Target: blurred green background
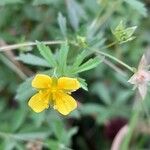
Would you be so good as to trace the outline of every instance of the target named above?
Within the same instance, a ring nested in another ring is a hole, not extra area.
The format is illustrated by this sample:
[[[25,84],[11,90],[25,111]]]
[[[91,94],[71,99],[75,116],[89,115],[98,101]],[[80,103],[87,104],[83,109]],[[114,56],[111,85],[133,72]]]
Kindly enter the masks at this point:
[[[22,58],[24,61],[18,61],[18,55],[30,53],[40,56],[36,47],[27,46],[19,48],[15,50],[3,51],[0,52],[0,150],[39,150],[43,149],[47,150],[109,150],[113,140],[119,129],[129,121],[131,117],[134,101],[135,91],[131,90],[132,86],[127,81],[132,74],[122,66],[110,61],[102,63],[96,68],[78,75],[86,80],[88,87],[88,91],[79,90],[73,94],[76,99],[79,103],[78,109],[73,112],[68,116],[65,117],[60,115],[51,108],[39,114],[37,114],[30,110],[27,104],[30,97],[34,92],[30,85],[31,79],[25,79],[32,76],[37,72],[46,70],[46,67],[24,64],[26,58]],[[133,67],[137,67],[139,59],[145,51],[150,57],[150,17],[149,19],[150,4],[149,0],[137,1],[139,0],[0,0],[0,47],[12,44],[17,44],[30,41],[55,41],[68,39],[78,43],[79,47],[70,46],[69,59],[70,63],[79,52],[80,54],[80,48],[86,44],[90,47],[99,49],[113,42],[115,39],[111,31],[123,20],[127,26],[137,26],[135,33],[136,39],[123,44],[116,44],[110,48],[104,50]],[[140,131],[134,136],[130,145],[131,150],[146,150],[150,149],[150,127],[146,132]],[[150,109],[149,100],[150,96],[149,93],[145,101],[147,109]],[[66,32],[60,29],[62,21],[66,22]],[[112,63],[121,70],[120,74],[112,67]],[[54,51],[60,47],[59,45],[52,45],[51,48]],[[144,113],[140,118],[144,119]],[[31,60],[27,60],[31,64]],[[83,37],[84,41],[81,40]]]

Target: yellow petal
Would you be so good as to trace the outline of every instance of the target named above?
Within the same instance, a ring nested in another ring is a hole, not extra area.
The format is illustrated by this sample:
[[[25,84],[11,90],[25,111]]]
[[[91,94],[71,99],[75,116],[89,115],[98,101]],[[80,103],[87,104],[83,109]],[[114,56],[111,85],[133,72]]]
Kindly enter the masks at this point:
[[[55,97],[55,104],[54,108],[58,110],[58,112],[59,112],[64,115],[66,115],[70,113],[72,111],[77,107],[77,104],[74,98],[67,94],[62,92],[60,92],[56,94]]]
[[[51,86],[52,80],[48,75],[41,74],[37,74],[32,81],[32,86],[35,88],[40,89],[45,88],[49,88]]]
[[[80,88],[80,84],[77,79],[74,78],[62,77],[58,79],[58,87],[59,89],[68,90],[76,90]]]
[[[40,90],[40,92],[31,97],[28,103],[28,104],[34,111],[38,113],[44,110],[45,108],[46,110],[49,106],[49,94],[46,92],[41,92]]]

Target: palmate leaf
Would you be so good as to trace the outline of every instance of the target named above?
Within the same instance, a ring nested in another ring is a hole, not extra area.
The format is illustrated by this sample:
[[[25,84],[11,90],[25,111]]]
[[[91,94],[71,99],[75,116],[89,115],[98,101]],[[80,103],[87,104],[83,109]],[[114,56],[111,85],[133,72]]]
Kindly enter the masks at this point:
[[[56,67],[57,65],[56,59],[55,58],[49,47],[44,45],[44,44],[37,41],[36,44],[37,42],[38,51],[39,49],[40,53],[45,59],[48,63],[50,67]]]

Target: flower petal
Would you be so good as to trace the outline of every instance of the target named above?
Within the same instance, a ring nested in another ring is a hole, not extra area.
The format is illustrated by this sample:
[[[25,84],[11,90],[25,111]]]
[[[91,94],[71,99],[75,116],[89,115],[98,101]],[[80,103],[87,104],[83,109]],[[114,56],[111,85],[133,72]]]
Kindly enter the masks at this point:
[[[57,111],[64,115],[66,115],[70,113],[72,111],[77,107],[77,104],[74,98],[69,95],[65,93],[64,93],[60,92],[62,93],[57,93],[55,96],[55,102],[54,109],[55,109],[59,110]]]
[[[58,79],[58,87],[59,89],[68,90],[76,90],[80,88],[80,84],[77,79],[74,78],[62,77]]]
[[[138,70],[144,69],[147,65],[147,61],[145,55],[143,55],[140,61],[138,68]]]
[[[137,84],[136,80],[137,78],[137,74],[136,73],[132,76],[131,77],[128,81],[129,83],[133,84]]]
[[[28,104],[34,111],[38,113],[44,110],[45,108],[46,110],[49,106],[49,94],[46,92],[41,92],[40,90],[40,92],[31,97],[28,103]]]
[[[143,100],[145,99],[147,92],[147,85],[145,84],[140,84],[138,87],[139,92]]]
[[[32,81],[32,86],[35,88],[40,89],[47,88],[51,86],[52,80],[48,75],[41,74],[37,74]]]

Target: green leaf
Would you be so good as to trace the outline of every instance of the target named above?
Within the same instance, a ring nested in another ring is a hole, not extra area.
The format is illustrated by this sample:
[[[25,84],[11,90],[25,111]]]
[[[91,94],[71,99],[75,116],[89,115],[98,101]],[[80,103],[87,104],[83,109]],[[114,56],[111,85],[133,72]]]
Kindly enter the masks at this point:
[[[0,5],[3,5],[1,6],[11,4],[22,3],[24,1],[22,0],[1,0],[0,3]]]
[[[38,49],[40,52],[40,53],[45,59],[48,63],[50,67],[56,67],[57,63],[54,56],[51,51],[49,47],[44,45],[43,43],[37,42],[36,41]]]
[[[72,68],[77,68],[82,62],[85,58],[86,57],[88,56],[88,51],[86,50],[84,50],[77,56]]]
[[[22,106],[21,108],[16,110],[16,112],[15,110],[13,115],[16,116],[12,118],[12,122],[11,127],[13,131],[14,132],[19,129],[24,122],[26,117],[27,113],[26,109]]]
[[[95,83],[91,88],[92,93],[97,94],[100,98],[105,104],[110,105],[111,103],[111,97],[108,90],[108,87],[105,86],[105,84],[99,83]]]
[[[16,143],[17,144],[15,140],[10,138],[6,138],[4,141],[4,150],[12,150],[16,147]]]
[[[112,32],[116,39],[120,44],[121,44],[132,40],[136,37],[132,36],[135,31],[137,27],[137,26],[130,27],[126,28],[123,22],[124,21],[120,21],[120,22],[117,27],[116,27],[114,31],[112,31]]]
[[[51,139],[46,142],[47,143],[49,148],[51,149],[49,150],[59,150],[59,142],[55,140]]]
[[[100,58],[98,57],[94,57],[96,58],[92,58],[90,59],[79,67],[75,72],[78,73],[86,71],[94,68],[98,65],[100,64]]]
[[[17,58],[17,60],[23,61],[22,62],[27,64],[36,66],[49,67],[49,64],[46,62],[48,61],[46,61],[42,58],[39,57],[32,54],[20,54]]]
[[[92,103],[86,103],[88,104],[84,104],[84,105],[79,107],[80,112],[84,115],[88,115],[99,114],[103,114],[103,113],[106,109],[106,108],[98,104]]]
[[[133,9],[138,10],[136,11],[145,17],[147,16],[147,11],[146,7],[145,7],[143,2],[136,0],[125,0],[125,2],[127,2]]]
[[[88,87],[86,86],[88,86],[85,80],[86,79],[78,78],[78,82],[79,81],[82,88],[86,91],[88,91]]]
[[[62,76],[64,74],[67,66],[67,59],[69,48],[67,41],[65,44],[62,44],[59,52],[59,61],[58,59],[59,63],[59,68],[58,68]]]
[[[75,30],[77,30],[79,27],[79,23],[81,18],[84,19],[86,19],[86,14],[84,10],[78,2],[74,0],[68,0],[66,1],[67,5],[68,14],[71,25],[74,29]]]
[[[63,137],[64,131],[64,126],[61,120],[54,120],[52,126],[53,131],[56,137],[59,141],[63,141],[61,140],[65,137]]]
[[[41,0],[43,1],[39,0],[34,0],[32,4],[35,5],[48,5],[53,4],[57,3],[55,4],[59,3],[59,0],[54,0],[56,1],[52,0]]]
[[[16,94],[15,98],[20,101],[27,101],[35,92],[35,91],[31,86],[31,84],[32,78],[30,78],[26,80],[21,84],[20,84],[17,90],[17,94]]]
[[[60,12],[58,15],[58,18],[57,18],[59,26],[63,36],[66,38],[67,34],[66,20],[66,19]]]
[[[20,133],[14,134],[15,139],[20,141],[21,140],[22,140],[25,141],[23,140],[27,141],[37,139],[44,139],[48,137],[49,133],[50,132],[31,132],[29,133]]]

